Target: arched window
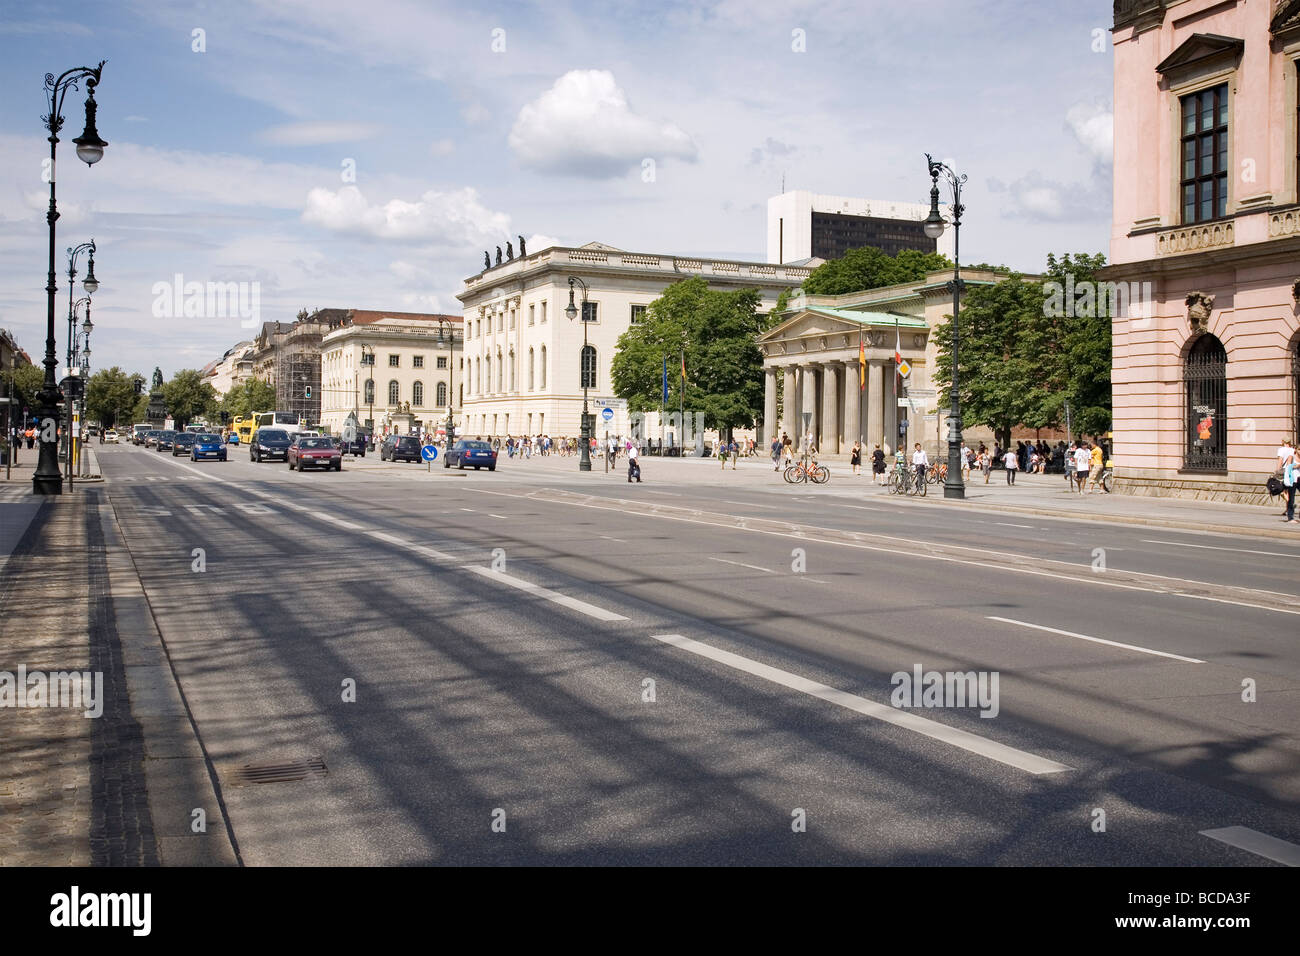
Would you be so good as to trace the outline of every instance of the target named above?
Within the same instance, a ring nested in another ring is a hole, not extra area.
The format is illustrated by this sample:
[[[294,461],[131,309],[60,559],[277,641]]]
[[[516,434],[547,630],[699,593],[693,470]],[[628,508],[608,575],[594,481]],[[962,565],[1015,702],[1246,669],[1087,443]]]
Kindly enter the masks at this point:
[[[516,357],[512,347],[509,356],[509,377],[510,391],[517,391],[517,374]]]
[[[400,401],[400,394],[399,383],[395,380],[390,380],[388,387],[388,403],[391,405],[397,405]]]
[[[498,353],[496,363],[497,367],[496,388],[497,392],[503,392],[505,389],[504,358]]]
[[[365,396],[364,400],[366,404],[373,404],[374,400],[374,384],[373,380],[367,380],[365,383],[365,387],[364,392]]]
[[[422,407],[424,403],[424,387],[422,381],[417,381],[413,384],[412,397],[412,405],[416,407]]]
[[[540,349],[540,366],[539,385],[540,389],[545,390],[547,386],[547,348],[544,344]]]
[[[534,349],[530,348],[529,352],[528,373],[528,390],[533,391],[535,387],[535,358]]]
[[[476,357],[473,372],[474,377],[470,389],[472,394],[476,394],[476,388],[481,389],[481,360]]]
[[[445,406],[447,403],[447,383],[443,382],[438,382],[436,389],[436,402],[439,407]]]
[[[1227,472],[1226,351],[1218,338],[1206,332],[1196,340],[1188,351],[1184,366],[1186,405],[1186,444],[1184,471]]]
[[[596,388],[596,369],[597,355],[595,346],[585,345],[581,352],[581,379],[580,388]]]

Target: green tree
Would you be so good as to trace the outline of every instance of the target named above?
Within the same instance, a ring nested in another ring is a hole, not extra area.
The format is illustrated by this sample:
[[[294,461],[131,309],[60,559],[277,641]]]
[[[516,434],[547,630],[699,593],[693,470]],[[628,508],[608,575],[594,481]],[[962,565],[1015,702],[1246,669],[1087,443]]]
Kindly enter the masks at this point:
[[[927,273],[952,268],[952,261],[940,253],[924,253],[914,250],[905,250],[892,257],[873,246],[851,250],[839,259],[829,261],[816,268],[803,284],[802,289],[809,295],[839,295],[921,280]]]
[[[177,428],[182,428],[195,418],[202,416],[210,417],[215,414],[217,406],[215,393],[211,385],[202,381],[201,373],[196,370],[189,369],[176,372],[170,381],[162,386],[162,395],[167,408],[174,420]]]
[[[225,395],[220,404],[220,410],[228,413],[231,422],[237,417],[244,417],[254,412],[273,410],[275,405],[275,389],[269,383],[255,378],[248,378],[236,385]]]
[[[661,406],[663,362],[667,356],[670,372],[670,402],[677,397],[681,382],[681,363],[684,350],[687,374],[683,405],[691,411],[703,412],[705,427],[729,434],[732,428],[751,426],[762,408],[762,358],[755,339],[766,326],[770,316],[759,313],[760,293],[755,288],[727,292],[711,290],[704,278],[694,277],[673,284],[648,307],[644,320],[620,336],[612,367],[614,393],[628,401],[630,411],[656,410]]]
[[[137,401],[133,384],[139,373],[129,375],[115,366],[109,369],[97,371],[88,380],[86,388],[86,410],[89,418],[100,422],[103,427],[114,427],[120,422],[124,425],[128,424]]]
[[[36,408],[36,394],[41,390],[44,380],[44,366],[39,364],[25,364],[17,366],[12,372],[7,368],[0,370],[0,378],[7,382],[13,382],[17,400],[20,407]]]
[[[1105,262],[1102,255],[1079,254],[1058,259],[1049,254],[1044,282],[1027,281],[1017,272],[993,286],[968,287],[962,303],[960,327],[961,398],[964,425],[988,425],[1005,448],[1013,427],[1052,428],[1064,426],[1066,402],[1070,405],[1071,426],[1075,434],[1100,435],[1110,427],[1110,306],[1096,295],[1095,275]],[[946,393],[951,381],[951,317],[934,330],[938,344],[937,379]],[[1077,295],[1068,307],[1063,293],[1068,278]]]

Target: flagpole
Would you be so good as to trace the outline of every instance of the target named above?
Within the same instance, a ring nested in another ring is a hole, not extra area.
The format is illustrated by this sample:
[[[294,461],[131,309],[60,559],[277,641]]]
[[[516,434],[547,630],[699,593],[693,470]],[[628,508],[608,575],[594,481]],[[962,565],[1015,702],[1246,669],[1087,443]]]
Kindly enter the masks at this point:
[[[860,452],[865,452],[864,433],[863,398],[864,397],[866,372],[865,367],[865,356],[863,342],[863,332],[860,325],[859,330],[859,397],[858,401],[859,423],[860,428],[859,437]]]
[[[661,384],[661,407],[660,422],[661,428],[660,455],[663,456],[664,428],[664,420],[666,413],[667,387],[667,354],[663,355],[663,364]]]
[[[679,411],[681,436],[679,456],[684,456],[685,429],[684,406],[684,392],[686,385],[686,377],[684,359],[684,347],[681,351],[681,368],[682,372],[681,381],[681,385],[679,389]]]

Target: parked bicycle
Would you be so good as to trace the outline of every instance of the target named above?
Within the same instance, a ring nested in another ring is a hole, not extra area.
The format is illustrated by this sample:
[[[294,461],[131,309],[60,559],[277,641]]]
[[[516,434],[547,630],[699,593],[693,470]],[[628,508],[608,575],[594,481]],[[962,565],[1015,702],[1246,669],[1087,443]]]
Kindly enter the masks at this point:
[[[790,483],[798,483],[810,481],[814,483],[824,483],[829,480],[830,473],[827,467],[806,459],[802,459],[786,468],[783,474],[784,480]]]

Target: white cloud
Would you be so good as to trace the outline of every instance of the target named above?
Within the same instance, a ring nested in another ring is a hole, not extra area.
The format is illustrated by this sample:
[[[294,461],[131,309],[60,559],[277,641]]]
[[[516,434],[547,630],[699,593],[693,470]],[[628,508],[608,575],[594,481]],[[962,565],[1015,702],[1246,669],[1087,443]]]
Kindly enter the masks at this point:
[[[310,190],[302,220],[334,231],[366,234],[380,239],[427,240],[450,246],[478,245],[499,241],[498,237],[509,234],[510,222],[508,215],[487,209],[480,201],[476,189],[466,188],[447,192],[427,191],[416,202],[394,198],[381,205],[371,205],[356,186],[346,186],[336,191],[320,188]]]
[[[1113,162],[1113,113],[1104,107],[1080,102],[1069,109],[1066,116],[1067,124],[1078,141],[1089,153],[1095,161],[1108,166]]]
[[[643,158],[678,158],[694,162],[698,150],[688,134],[673,123],[653,120],[632,111],[625,94],[608,70],[573,70],[561,76],[549,90],[520,110],[509,136],[509,145],[524,166],[546,172],[601,178],[615,177],[640,164]]]
[[[383,129],[380,125],[372,123],[329,121],[291,123],[269,128],[263,131],[259,137],[262,141],[276,145],[297,146],[319,145],[344,142],[354,142],[376,138]]]

